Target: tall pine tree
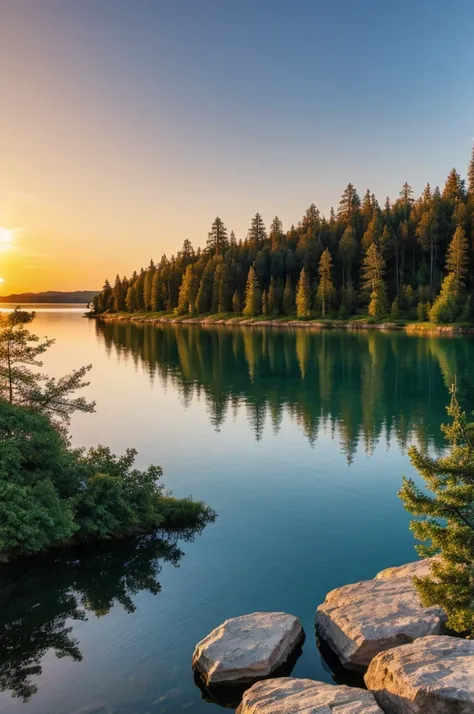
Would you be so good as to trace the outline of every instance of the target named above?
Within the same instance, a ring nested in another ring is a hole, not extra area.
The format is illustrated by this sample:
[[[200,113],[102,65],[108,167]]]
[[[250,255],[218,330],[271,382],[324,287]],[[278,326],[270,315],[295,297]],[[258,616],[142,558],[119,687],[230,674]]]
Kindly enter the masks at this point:
[[[253,266],[251,266],[249,270],[246,286],[245,297],[244,316],[251,317],[257,316],[260,312],[261,306],[261,293],[257,277]]]
[[[321,312],[323,317],[325,316],[327,311],[330,306],[331,301],[334,291],[334,286],[332,282],[332,257],[328,249],[326,248],[321,256],[318,269],[319,276],[318,295],[321,305]]]
[[[296,313],[298,318],[305,319],[310,316],[311,304],[311,287],[308,275],[304,267],[303,267],[300,274],[297,286],[296,297]]]

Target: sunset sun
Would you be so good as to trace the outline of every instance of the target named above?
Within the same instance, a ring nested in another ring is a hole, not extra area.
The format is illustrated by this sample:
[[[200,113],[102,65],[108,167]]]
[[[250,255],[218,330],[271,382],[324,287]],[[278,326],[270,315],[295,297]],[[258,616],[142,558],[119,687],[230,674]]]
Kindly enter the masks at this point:
[[[6,228],[0,225],[0,247],[10,247],[13,243],[13,231]]]

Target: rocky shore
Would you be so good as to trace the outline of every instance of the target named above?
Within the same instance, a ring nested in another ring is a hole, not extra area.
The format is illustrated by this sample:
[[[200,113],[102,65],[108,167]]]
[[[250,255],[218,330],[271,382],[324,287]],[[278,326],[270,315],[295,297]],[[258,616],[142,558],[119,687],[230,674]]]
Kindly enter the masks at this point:
[[[303,329],[316,331],[332,329],[338,329],[356,331],[372,330],[386,332],[405,332],[409,334],[441,334],[445,335],[466,334],[474,334],[474,327],[451,325],[437,325],[425,323],[413,323],[401,324],[388,321],[380,323],[374,323],[367,321],[329,321],[313,320],[244,318],[240,317],[220,318],[213,316],[195,317],[155,316],[144,313],[130,314],[116,313],[107,313],[99,315],[86,314],[91,318],[106,322],[130,322],[138,324],[164,325],[168,324],[175,325],[179,324],[188,325],[242,327],[282,329]]]
[[[283,613],[255,613],[228,620],[202,640],[196,647],[193,658],[193,668],[206,684],[228,687],[237,683],[244,685],[232,708],[238,705],[237,714],[356,714],[474,714],[474,641],[444,634],[446,618],[442,608],[425,608],[420,601],[412,577],[430,574],[432,558],[381,571],[373,580],[356,583],[332,590],[317,610],[315,622],[317,638],[330,647],[345,668],[365,672],[365,689],[281,675],[281,668],[301,645],[304,633],[297,617]]]

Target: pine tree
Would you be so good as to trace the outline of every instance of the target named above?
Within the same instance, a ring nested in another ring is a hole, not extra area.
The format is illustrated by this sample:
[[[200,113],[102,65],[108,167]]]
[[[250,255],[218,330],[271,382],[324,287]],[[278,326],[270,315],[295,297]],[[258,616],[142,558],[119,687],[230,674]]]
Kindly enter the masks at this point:
[[[152,288],[153,278],[155,271],[155,265],[152,259],[148,268],[145,275],[144,280],[144,286],[143,290],[144,300],[144,304],[145,310],[151,310],[152,304]]]
[[[206,265],[202,273],[196,300],[196,309],[199,314],[203,314],[208,313],[211,309],[213,281],[213,274],[215,261],[211,260]]]
[[[101,292],[101,298],[100,302],[101,312],[104,312],[108,310],[113,309],[113,300],[112,289],[110,284],[108,280],[105,280],[105,282]]]
[[[301,223],[302,229],[306,232],[312,233],[317,230],[320,224],[320,218],[321,220],[320,212],[313,202],[306,211]]]
[[[422,214],[421,219],[416,230],[418,241],[424,253],[429,255],[429,273],[430,295],[432,299],[434,292],[434,261],[435,253],[439,240],[439,225],[435,207],[432,206],[429,210],[425,210]]]
[[[144,287],[145,271],[141,268],[140,274],[134,283],[136,300],[136,310],[140,311],[144,310],[145,305],[144,304]]]
[[[161,302],[161,287],[160,274],[159,270],[155,270],[153,277],[151,293],[151,310],[155,312],[159,311],[162,307]]]
[[[393,301],[391,307],[390,314],[391,320],[395,320],[399,319],[400,315],[400,308],[399,299],[397,296]]]
[[[455,321],[458,313],[458,285],[455,274],[451,271],[444,279],[442,284],[441,291],[430,310],[429,317],[430,321],[434,323],[451,323]]]
[[[222,263],[220,260],[217,264],[214,272],[212,288],[211,311],[215,315],[219,310],[219,303],[221,283],[222,269]]]
[[[273,220],[270,229],[270,234],[269,236],[271,241],[272,251],[276,252],[282,249],[284,236],[283,235],[283,224],[277,216]]]
[[[290,277],[288,276],[285,283],[282,300],[282,313],[289,316],[294,313],[295,307],[295,299]]]
[[[368,188],[362,201],[361,212],[363,223],[363,231],[367,230],[367,228],[373,216],[373,207],[371,191]]]
[[[322,254],[320,259],[318,271],[319,275],[319,283],[317,292],[321,305],[322,316],[324,317],[329,306],[334,292],[334,286],[332,282],[332,257],[327,247]]]
[[[112,289],[113,307],[114,311],[119,312],[123,310],[125,306],[122,299],[122,283],[118,274],[115,280],[114,288]]]
[[[195,308],[196,297],[197,293],[197,281],[194,266],[190,263],[186,268],[179,291],[177,314],[181,315],[192,312]]]
[[[444,187],[442,195],[443,200],[449,201],[453,202],[457,200],[462,200],[464,196],[464,182],[454,167],[449,174]]]
[[[268,294],[268,311],[269,315],[273,316],[278,314],[277,296],[274,277],[272,277],[270,283]]]
[[[340,200],[338,213],[339,217],[346,221],[349,221],[356,216],[360,208],[360,199],[354,186],[350,183],[349,183],[342,195]]]
[[[18,405],[32,412],[42,414],[58,425],[63,432],[73,411],[94,412],[95,403],[88,403],[84,397],[74,396],[76,391],[89,385],[84,380],[92,365],[79,368],[69,374],[59,378],[48,378],[41,370],[43,364],[40,358],[56,340],[46,338],[42,341],[25,326],[35,319],[35,313],[21,310],[18,306],[12,313],[0,316],[0,398],[9,403]],[[48,451],[42,446],[44,453],[35,454],[36,461],[30,457],[21,467],[22,479],[27,479],[29,470],[34,474],[35,468],[34,464],[46,459]],[[4,425],[2,440],[7,475],[11,467],[15,471],[14,460],[8,457],[9,451],[5,435],[13,436]],[[27,494],[27,480],[22,487],[25,491],[21,497],[23,519],[25,510],[31,502]],[[18,427],[20,412],[15,417],[17,424],[17,433],[16,440],[27,441],[28,437]],[[34,523],[38,516],[32,513],[27,521],[34,533]],[[47,514],[43,513],[39,518],[45,519]],[[42,498],[48,498],[44,490]],[[63,460],[63,466],[67,466],[67,462]]]
[[[474,197],[474,146],[473,144],[471,159],[469,164],[468,173],[468,191],[470,198]]]
[[[125,303],[126,310],[131,313],[135,312],[137,306],[135,288],[133,285],[130,285],[127,291]]]
[[[342,286],[344,291],[346,286],[352,284],[352,267],[355,261],[357,250],[357,242],[355,238],[355,231],[352,226],[348,226],[343,234],[339,244],[339,253],[341,257],[343,268],[343,277]]]
[[[369,303],[368,310],[369,316],[379,319],[387,314],[387,296],[386,287],[384,281],[380,279],[374,281]]]
[[[412,187],[406,182],[405,182],[400,192],[400,201],[401,205],[405,208],[405,218],[408,218],[414,199],[413,200],[414,193]]]
[[[369,224],[367,229],[362,238],[361,245],[363,253],[367,252],[369,248],[373,243],[380,244],[381,230],[381,221],[380,216],[378,212],[374,212],[373,216]]]
[[[249,270],[246,286],[245,297],[245,304],[243,314],[250,318],[256,316],[260,313],[261,301],[261,293],[257,277],[253,266],[251,266]]]
[[[235,233],[233,230],[231,230],[229,243],[230,241],[230,246],[235,247],[237,244]]]
[[[257,212],[252,220],[250,228],[248,234],[248,238],[249,242],[253,244],[258,252],[263,246],[263,244],[267,237],[266,232],[265,226],[262,218],[260,214]]]
[[[240,314],[241,312],[241,305],[240,296],[238,290],[236,289],[233,294],[232,299],[232,310],[234,314]]]
[[[305,319],[310,316],[311,304],[311,287],[308,275],[304,267],[301,270],[297,286],[296,297],[296,314],[299,319]]]
[[[230,311],[232,300],[232,278],[230,269],[228,263],[223,263],[221,271],[221,276],[220,280],[219,293],[218,312],[226,312]]]
[[[465,279],[468,272],[469,260],[469,247],[465,232],[462,227],[458,227],[455,232],[451,242],[449,246],[446,261],[446,269],[455,275],[457,287],[459,291],[465,284]]]
[[[388,309],[387,300],[387,293],[384,279],[385,267],[385,261],[377,245],[374,242],[369,248],[363,262],[362,273],[362,278],[363,292],[370,297],[369,305],[368,309],[369,315],[378,319],[386,314]]]
[[[264,290],[262,294],[262,315],[267,316],[268,316],[269,312],[268,303],[268,291]]]
[[[369,295],[374,289],[376,281],[383,280],[385,271],[385,261],[377,245],[374,243],[369,248],[363,261],[362,270],[362,278],[363,290]]]
[[[207,245],[208,249],[211,254],[218,255],[222,254],[228,245],[228,241],[227,230],[222,220],[218,217],[216,217],[212,225],[211,230],[208,236]]]
[[[416,538],[425,543],[417,548],[422,557],[439,555],[438,559],[431,564],[431,575],[414,579],[424,605],[442,607],[448,616],[448,627],[459,633],[473,637],[474,631],[474,425],[460,406],[453,387],[451,403],[447,411],[453,422],[442,427],[450,451],[437,458],[433,458],[416,447],[411,447],[409,454],[412,465],[422,476],[429,491],[420,489],[412,479],[404,479],[400,495],[406,509],[418,519],[411,523],[411,528]]]

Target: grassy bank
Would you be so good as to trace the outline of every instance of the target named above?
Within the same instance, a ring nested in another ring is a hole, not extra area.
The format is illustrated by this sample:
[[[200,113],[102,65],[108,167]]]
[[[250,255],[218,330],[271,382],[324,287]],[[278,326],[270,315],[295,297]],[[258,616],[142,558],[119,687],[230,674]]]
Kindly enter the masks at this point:
[[[223,313],[202,315],[198,317],[189,317],[189,315],[177,316],[173,313],[159,312],[137,312],[133,313],[123,312],[109,312],[97,316],[89,315],[103,321],[118,321],[157,324],[189,324],[262,327],[279,328],[331,329],[347,329],[404,331],[408,333],[443,334],[474,333],[474,323],[465,323],[439,324],[406,320],[392,321],[388,320],[378,321],[363,315],[352,316],[348,319],[320,318],[302,320],[295,317],[281,316],[271,318],[264,316],[249,318],[231,313]]]

